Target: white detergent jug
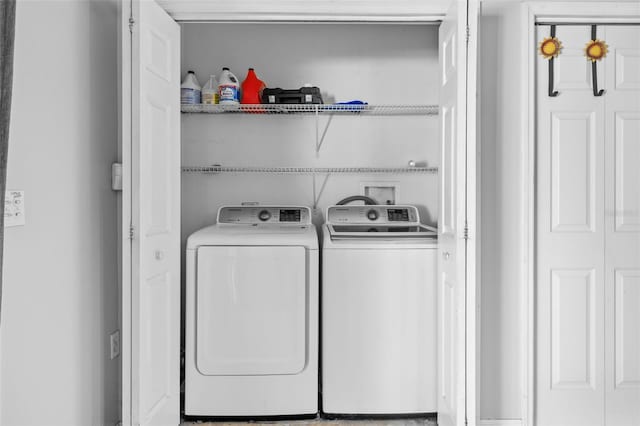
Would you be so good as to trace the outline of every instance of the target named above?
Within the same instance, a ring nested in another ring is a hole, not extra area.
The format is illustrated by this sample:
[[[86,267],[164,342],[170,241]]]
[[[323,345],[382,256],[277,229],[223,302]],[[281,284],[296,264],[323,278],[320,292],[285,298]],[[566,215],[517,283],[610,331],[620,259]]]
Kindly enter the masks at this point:
[[[202,104],[218,104],[219,102],[218,86],[218,82],[215,75],[211,75],[209,81],[205,85],[202,90]]]
[[[224,67],[222,73],[220,77],[218,89],[219,99],[219,104],[239,104],[240,97],[239,90],[239,85],[237,77],[232,73],[230,71],[228,67]]]
[[[189,70],[181,86],[181,104],[201,104],[201,87],[198,82],[195,75],[194,71]]]

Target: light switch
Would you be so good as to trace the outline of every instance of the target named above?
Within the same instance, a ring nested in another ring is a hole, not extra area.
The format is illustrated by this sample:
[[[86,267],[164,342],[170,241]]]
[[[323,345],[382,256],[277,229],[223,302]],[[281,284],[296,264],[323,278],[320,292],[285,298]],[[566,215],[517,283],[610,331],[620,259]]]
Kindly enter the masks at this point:
[[[20,226],[25,225],[25,216],[24,191],[6,191],[5,197],[4,220],[5,227]]]

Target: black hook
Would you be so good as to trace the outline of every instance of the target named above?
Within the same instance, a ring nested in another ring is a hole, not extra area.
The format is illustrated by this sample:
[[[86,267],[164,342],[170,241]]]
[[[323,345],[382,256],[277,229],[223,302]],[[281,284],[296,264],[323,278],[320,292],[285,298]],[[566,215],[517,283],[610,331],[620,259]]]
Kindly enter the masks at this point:
[[[549,58],[549,73],[548,90],[548,94],[550,97],[554,97],[558,96],[559,92],[554,90],[554,57]],[[550,35],[553,39],[556,35],[556,26],[551,24],[550,29]]]
[[[594,96],[598,97],[604,95],[604,89],[598,90],[597,73],[597,66],[596,61],[592,61],[592,80],[593,92]],[[591,25],[591,38],[594,42],[596,39],[596,25]]]

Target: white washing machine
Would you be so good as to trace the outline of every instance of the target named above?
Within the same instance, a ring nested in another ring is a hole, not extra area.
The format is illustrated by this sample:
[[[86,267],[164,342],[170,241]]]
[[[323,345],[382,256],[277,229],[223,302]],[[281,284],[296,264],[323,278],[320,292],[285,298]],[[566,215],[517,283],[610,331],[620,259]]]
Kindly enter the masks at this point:
[[[310,208],[304,207],[242,206],[238,207],[222,207],[218,212],[217,224],[197,231],[188,238],[186,258],[186,313],[185,416],[248,417],[314,415],[318,410],[318,292],[319,259],[317,231],[311,223]]]
[[[329,207],[323,229],[322,268],[322,411],[330,415],[401,415],[435,413],[437,409],[437,260],[437,232],[435,228],[421,225],[417,209],[413,206],[363,206],[347,205]]]

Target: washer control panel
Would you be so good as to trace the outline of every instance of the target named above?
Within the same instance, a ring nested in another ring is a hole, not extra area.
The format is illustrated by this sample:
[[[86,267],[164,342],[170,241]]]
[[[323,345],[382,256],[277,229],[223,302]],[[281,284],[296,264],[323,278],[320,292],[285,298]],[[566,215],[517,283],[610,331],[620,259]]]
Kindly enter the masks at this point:
[[[332,224],[345,223],[361,224],[365,223],[388,224],[415,224],[419,223],[419,215],[416,206],[396,205],[346,205],[344,206],[333,206],[328,208],[327,215],[327,223],[334,223]]]
[[[272,223],[284,224],[307,225],[311,224],[311,213],[309,207],[291,206],[226,206],[219,209],[217,223],[240,224],[249,224]]]

